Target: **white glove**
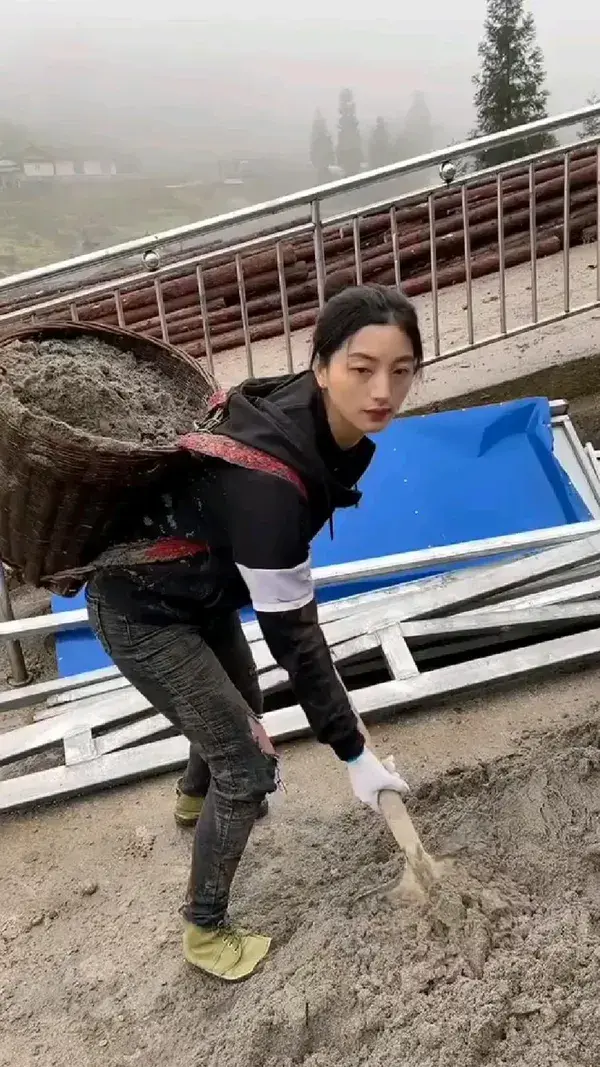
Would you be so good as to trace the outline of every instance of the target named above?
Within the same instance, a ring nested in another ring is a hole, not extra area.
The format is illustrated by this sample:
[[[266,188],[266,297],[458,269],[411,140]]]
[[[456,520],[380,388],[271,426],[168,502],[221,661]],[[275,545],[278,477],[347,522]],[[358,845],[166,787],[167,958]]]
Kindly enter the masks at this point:
[[[394,768],[393,758],[382,763],[370,749],[365,747],[360,756],[354,760],[348,761],[347,765],[352,788],[357,798],[379,812],[379,794],[384,790],[390,790],[405,795],[409,793],[409,785],[392,769],[388,769],[389,765]]]

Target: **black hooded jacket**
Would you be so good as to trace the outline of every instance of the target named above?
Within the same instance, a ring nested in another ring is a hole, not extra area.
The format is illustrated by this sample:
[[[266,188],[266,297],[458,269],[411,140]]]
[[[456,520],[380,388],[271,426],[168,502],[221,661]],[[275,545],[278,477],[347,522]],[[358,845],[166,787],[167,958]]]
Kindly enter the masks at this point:
[[[148,497],[122,541],[152,546],[118,573],[111,567],[111,600],[134,618],[148,622],[198,622],[199,615],[230,612],[252,604],[267,645],[277,664],[288,672],[293,690],[318,740],[330,744],[343,761],[359,755],[365,745],[319,625],[311,575],[310,542],[338,508],[358,505],[361,494],[354,488],[371,461],[375,446],[366,438],[350,449],[342,451],[331,435],[320,390],[311,371],[286,378],[251,380],[227,394],[216,433],[191,435],[182,442],[189,451],[175,478]]]

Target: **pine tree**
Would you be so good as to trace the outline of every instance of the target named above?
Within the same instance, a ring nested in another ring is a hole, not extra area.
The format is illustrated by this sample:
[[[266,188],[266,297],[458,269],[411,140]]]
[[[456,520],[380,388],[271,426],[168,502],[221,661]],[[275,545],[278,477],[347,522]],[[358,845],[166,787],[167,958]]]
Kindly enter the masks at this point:
[[[368,164],[370,169],[375,169],[386,165],[393,161],[393,156],[392,145],[389,130],[386,121],[382,116],[378,116],[374,125],[370,133],[368,145]]]
[[[338,134],[336,155],[338,164],[345,175],[351,175],[360,171],[363,160],[360,129],[357,117],[355,100],[352,90],[345,88],[340,92],[339,103]]]
[[[583,121],[581,130],[579,134],[580,140],[600,136],[600,115],[589,117]],[[589,105],[600,104],[600,98],[596,92],[592,92],[585,102]]]
[[[545,88],[546,77],[542,52],[536,42],[536,30],[533,15],[524,11],[524,0],[487,0],[487,14],[484,26],[484,35],[478,50],[481,61],[480,73],[472,79],[476,89],[474,100],[477,116],[476,136],[488,135],[546,117],[549,92]],[[478,166],[493,166],[556,145],[553,135],[541,134],[482,152],[477,155]]]
[[[431,150],[433,146],[433,130],[431,116],[425,96],[422,92],[415,92],[404,122],[403,138],[404,146],[407,158],[425,153]]]
[[[326,122],[321,112],[317,111],[314,117],[311,131],[310,144],[310,160],[317,174],[319,181],[326,181],[329,176],[329,169],[335,162],[335,155],[332,137]]]
[[[391,145],[390,149],[392,162],[397,162],[405,160],[409,157],[409,152],[406,145],[403,121],[399,120],[392,124],[390,136]]]

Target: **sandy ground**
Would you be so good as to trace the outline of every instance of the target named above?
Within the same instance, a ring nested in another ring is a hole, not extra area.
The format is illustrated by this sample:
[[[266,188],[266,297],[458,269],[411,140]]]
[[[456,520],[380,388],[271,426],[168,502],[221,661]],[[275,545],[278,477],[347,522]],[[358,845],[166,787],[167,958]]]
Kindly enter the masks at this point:
[[[504,340],[461,356],[446,359],[425,368],[421,381],[413,390],[408,407],[416,407],[473,389],[481,388],[563,361],[598,352],[600,341],[600,309],[514,338]],[[467,344],[466,287],[462,285],[441,290],[439,297],[440,351],[444,353]],[[475,340],[480,341],[500,331],[499,276],[493,275],[473,281],[473,307]],[[596,245],[585,245],[570,250],[570,306],[574,308],[596,301]],[[538,319],[556,315],[564,307],[563,254],[538,261]],[[529,264],[506,271],[507,329],[520,327],[532,321],[531,278]],[[260,375],[284,373],[286,369],[285,343],[282,337],[253,345],[254,373]],[[222,385],[228,386],[241,380],[247,374],[245,348],[215,356],[215,371]],[[432,297],[428,294],[415,299],[422,329],[427,360],[434,359]],[[306,366],[310,350],[311,330],[294,333],[292,351],[295,369],[299,370]]]
[[[394,752],[415,791],[413,815],[431,850],[455,856],[455,867],[429,907],[387,902],[381,893],[359,899],[400,873],[394,846],[379,818],[353,803],[344,771],[328,750],[308,741],[285,747],[282,754],[287,793],[275,801],[269,819],[256,828],[237,880],[232,912],[240,920],[274,935],[274,949],[262,972],[241,987],[223,987],[188,969],[181,959],[179,909],[186,880],[191,838],[171,821],[173,775],[36,813],[4,817],[1,829],[5,865],[0,885],[0,1060],[1,1067],[62,1067],[66,1062],[88,1067],[293,1067],[381,1067],[385,1064],[460,1067],[484,1063],[553,1067],[579,1067],[600,1062],[598,963],[600,956],[600,875],[596,868],[599,746],[598,671],[422,711],[374,729],[380,753]]]
[[[600,805],[599,668],[453,701],[381,724],[372,730],[381,755],[393,752],[413,789],[413,814],[430,850],[455,857],[441,889],[425,906],[367,894],[400,874],[398,855],[381,819],[353,802],[344,768],[327,749],[309,741],[283,747],[285,794],[275,797],[268,820],[256,827],[236,882],[233,916],[274,936],[274,948],[261,973],[239,988],[223,987],[188,969],[181,958],[179,909],[187,878],[191,841],[172,821],[174,775],[29,813],[1,817],[3,869],[0,881],[0,1067],[130,1067],[409,1067],[475,1067],[480,1064],[534,1067],[595,1067],[600,1061],[600,882],[597,822]],[[592,353],[598,337],[597,313],[483,350],[430,368],[421,389],[436,397],[519,369]],[[463,294],[455,289],[441,294],[442,347],[463,342]],[[573,252],[573,303],[585,302],[595,295],[595,253],[585,248]],[[476,283],[479,332],[491,333],[498,319],[494,279]],[[522,322],[529,298],[527,269],[510,272],[507,288]],[[257,347],[257,372],[283,370],[281,341]],[[541,314],[546,289],[556,294],[562,262],[540,263]],[[29,650],[30,662],[42,676],[52,670],[52,645]],[[306,337],[296,338],[299,361],[306,356]],[[420,302],[424,329],[430,330],[426,299]],[[14,725],[17,716],[4,716],[2,729]]]

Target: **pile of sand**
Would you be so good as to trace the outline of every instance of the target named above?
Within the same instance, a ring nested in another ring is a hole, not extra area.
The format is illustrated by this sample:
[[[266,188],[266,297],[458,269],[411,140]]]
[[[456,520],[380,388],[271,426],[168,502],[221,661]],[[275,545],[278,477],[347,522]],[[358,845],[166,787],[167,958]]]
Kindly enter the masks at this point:
[[[306,911],[284,947],[275,952],[260,977],[248,983],[216,1018],[206,1012],[197,1067],[392,1067],[472,1067],[485,1063],[515,1067],[583,1067],[600,1063],[600,882],[597,813],[600,808],[600,732],[595,726],[568,740],[546,739],[531,759],[507,758],[485,769],[447,776],[425,791],[414,806],[415,820],[438,850],[456,852],[451,873],[426,906],[395,906],[376,896],[361,897],[363,891],[401,872],[392,845],[376,823],[371,837],[345,820],[314,844],[315,864],[327,864],[320,887],[310,886],[310,872],[282,862],[279,883],[271,892],[274,913],[289,906],[290,886],[297,895],[309,888]]]
[[[140,361],[132,354],[123,352],[98,338],[82,336],[72,340],[17,341],[2,348],[0,370],[0,396],[7,391],[34,414],[51,416],[73,427],[99,436],[138,443],[159,444],[170,443],[178,436],[193,429],[201,414],[198,394],[192,395],[148,361]]]
[[[399,1067],[592,1067],[600,1064],[600,877],[597,821],[600,807],[600,727],[594,723],[532,741],[528,752],[446,774],[424,787],[412,802],[414,819],[434,854],[453,853],[453,871],[426,905],[392,905],[382,896],[364,894],[401,872],[395,845],[380,818],[358,807],[332,818],[328,808],[301,808],[298,798],[283,798],[279,812],[256,829],[236,880],[233,916],[274,935],[273,949],[259,974],[233,988],[204,976],[182,963],[179,906],[185,892],[191,837],[172,828],[170,784],[163,786],[168,823],[157,833],[155,788],[94,799],[82,805],[23,817],[20,852],[7,868],[0,903],[0,980],[4,1009],[0,1019],[0,1065],[58,1067],[69,1061],[93,1067]],[[112,818],[128,816],[126,833],[111,832],[101,847],[97,825],[105,805]]]

